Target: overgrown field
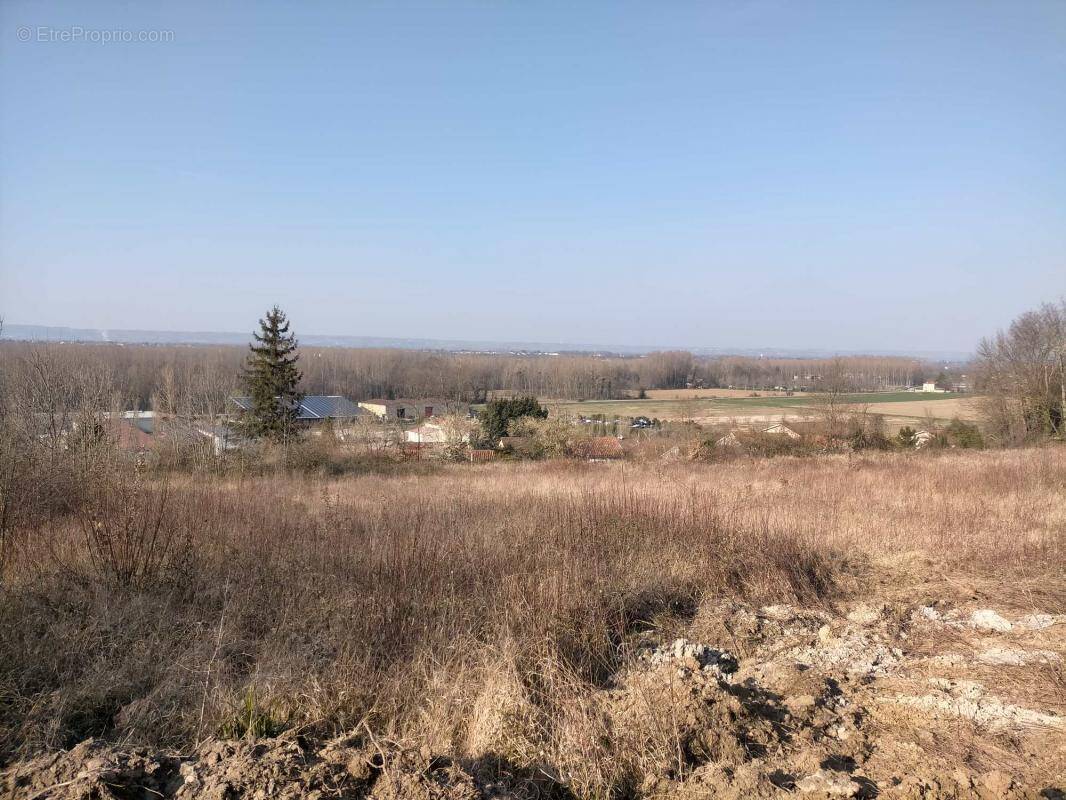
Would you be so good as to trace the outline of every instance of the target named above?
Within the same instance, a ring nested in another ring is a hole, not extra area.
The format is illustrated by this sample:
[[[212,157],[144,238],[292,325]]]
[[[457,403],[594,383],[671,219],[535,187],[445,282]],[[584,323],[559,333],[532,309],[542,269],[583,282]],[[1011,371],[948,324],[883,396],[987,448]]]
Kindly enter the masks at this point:
[[[768,796],[795,791],[805,777],[851,782],[854,796],[888,796],[921,766],[936,781],[953,769],[1007,788],[1054,787],[1066,760],[1066,688],[1061,661],[1066,615],[1066,448],[936,454],[894,454],[650,466],[558,462],[444,466],[427,472],[335,479],[279,476],[238,479],[101,477],[72,510],[18,531],[8,552],[0,598],[0,747],[7,762],[76,745],[87,738],[169,749],[193,771],[253,752],[218,741],[281,735],[304,765],[283,774],[303,793],[326,773],[344,796],[490,796],[493,791],[536,797]],[[1037,714],[1014,727],[923,706],[931,658],[954,654],[947,680],[978,662],[968,614],[988,607],[1006,619],[1037,615],[1040,642],[995,640],[1000,650],[1046,653],[1035,667],[1023,655],[994,674],[964,673],[1005,708]],[[47,758],[8,771],[13,796],[66,797],[48,781],[77,787],[81,766]],[[192,778],[173,769],[134,773],[150,793],[178,796]],[[321,744],[342,734],[336,771]],[[392,785],[404,774],[422,788],[405,792]],[[706,649],[673,647],[679,636]],[[135,756],[107,750],[115,763]]]

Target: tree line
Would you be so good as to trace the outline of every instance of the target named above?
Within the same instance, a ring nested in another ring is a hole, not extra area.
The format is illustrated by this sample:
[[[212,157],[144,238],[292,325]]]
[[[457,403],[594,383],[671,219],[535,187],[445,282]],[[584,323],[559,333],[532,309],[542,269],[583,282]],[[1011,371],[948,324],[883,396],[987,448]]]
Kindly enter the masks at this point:
[[[698,357],[686,352],[660,352],[638,357],[608,357],[578,354],[526,355],[408,351],[404,350],[300,347],[301,390],[307,394],[341,394],[354,399],[424,397],[481,403],[494,391],[551,398],[596,400],[633,396],[642,389],[677,389],[692,385],[705,388],[728,387],[757,390],[780,386],[815,389],[834,365],[844,365],[850,386],[857,391],[912,385],[937,374],[940,367],[905,358],[855,357],[840,359],[766,359],[731,357]],[[15,375],[28,360],[46,358],[51,369],[71,374],[92,373],[94,385],[104,380],[111,387],[116,403],[128,408],[153,408],[179,414],[208,415],[224,412],[228,398],[238,392],[247,349],[239,346],[180,346],[1,342],[0,347],[0,374]]]

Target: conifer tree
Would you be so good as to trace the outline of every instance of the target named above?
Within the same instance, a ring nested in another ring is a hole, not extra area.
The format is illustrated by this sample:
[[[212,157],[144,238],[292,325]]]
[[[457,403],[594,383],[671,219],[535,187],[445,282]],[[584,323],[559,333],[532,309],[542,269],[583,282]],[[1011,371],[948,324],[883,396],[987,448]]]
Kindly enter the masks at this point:
[[[494,443],[507,434],[511,422],[522,417],[531,417],[535,419],[543,419],[548,417],[548,410],[540,405],[536,398],[531,397],[499,398],[491,401],[480,411],[480,421],[486,437]]]
[[[240,425],[243,432],[250,437],[283,440],[292,434],[302,396],[298,389],[302,376],[297,367],[298,356],[295,335],[289,333],[289,324],[284,313],[275,305],[259,322],[262,333],[253,333],[255,342],[251,344],[242,377],[242,384],[251,401],[251,408],[244,413]]]

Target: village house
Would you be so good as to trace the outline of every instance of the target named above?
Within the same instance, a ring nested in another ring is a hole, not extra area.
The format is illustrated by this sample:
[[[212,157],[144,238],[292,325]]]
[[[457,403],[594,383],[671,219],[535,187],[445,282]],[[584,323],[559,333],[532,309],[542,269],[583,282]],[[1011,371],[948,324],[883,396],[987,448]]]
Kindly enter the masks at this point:
[[[619,459],[623,457],[624,453],[622,443],[618,438],[609,436],[575,440],[570,443],[569,449],[574,456],[591,461],[603,461]]]
[[[715,446],[723,448],[738,448],[741,446],[741,442],[737,435],[738,433],[742,433],[742,431],[734,430],[721,437],[715,441]]]
[[[527,456],[532,455],[534,451],[534,442],[532,438],[527,436],[502,436],[497,445],[497,449],[503,452]]]
[[[219,456],[226,452],[238,450],[247,444],[247,440],[238,432],[226,425],[200,425],[195,428],[197,434],[210,442],[215,454]]]
[[[776,423],[765,428],[760,432],[770,435],[783,435],[790,439],[798,439],[802,436],[792,428],[783,423]]]
[[[154,414],[150,411],[123,412],[122,416],[112,415],[106,415],[101,431],[105,430],[118,449],[129,452],[142,454],[152,449],[156,444],[156,428]]]
[[[368,413],[351,401],[341,395],[306,395],[299,403],[296,410],[296,423],[303,425],[311,425],[327,421],[344,424]],[[250,397],[231,397],[231,401],[243,412],[248,412],[252,410],[253,404]]]
[[[376,416],[383,421],[411,421],[422,420],[450,413],[463,413],[465,406],[456,402],[431,399],[374,399],[359,402],[359,407]]]
[[[750,437],[754,435],[783,436],[793,440],[801,439],[802,435],[785,423],[779,422],[766,427],[744,428],[735,428],[715,441],[715,445],[719,447],[739,447],[743,444],[741,437]]]
[[[417,426],[404,431],[405,440],[411,443],[440,445],[458,442],[469,443],[470,436],[468,432],[450,431],[445,425],[429,422],[424,422]]]

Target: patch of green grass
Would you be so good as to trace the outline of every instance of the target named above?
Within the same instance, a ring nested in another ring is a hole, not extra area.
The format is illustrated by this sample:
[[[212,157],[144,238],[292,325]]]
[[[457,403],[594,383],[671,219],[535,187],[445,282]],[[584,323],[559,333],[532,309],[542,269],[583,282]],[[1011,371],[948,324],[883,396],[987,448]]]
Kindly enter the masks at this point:
[[[220,725],[218,731],[220,738],[229,739],[258,738],[276,736],[284,729],[283,723],[270,708],[264,706],[257,701],[254,687],[249,686],[241,702],[230,718],[223,721]]]

